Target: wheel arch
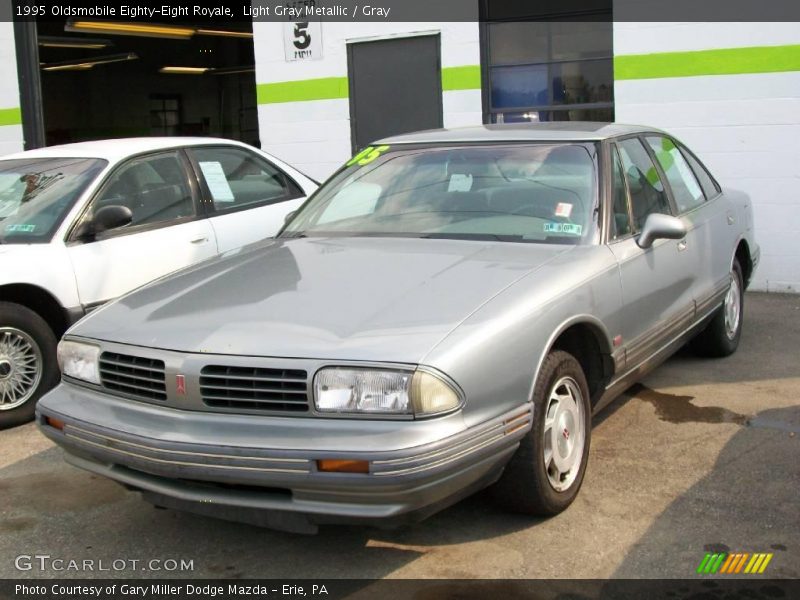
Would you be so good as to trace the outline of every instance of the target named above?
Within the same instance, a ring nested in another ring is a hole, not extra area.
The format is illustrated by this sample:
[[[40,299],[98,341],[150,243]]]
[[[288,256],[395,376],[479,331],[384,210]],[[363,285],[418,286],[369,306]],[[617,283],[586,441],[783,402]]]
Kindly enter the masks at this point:
[[[19,283],[17,284],[8,284],[0,286],[0,300],[21,305],[37,313],[50,327],[57,339],[61,338],[69,325],[69,320],[65,309],[60,303],[50,292],[36,285]]]
[[[746,239],[741,238],[738,243],[732,260],[738,260],[742,270],[743,284],[745,289],[749,286],[754,267],[749,245]]]
[[[562,350],[571,354],[580,363],[589,386],[591,405],[595,405],[605,390],[606,385],[613,375],[614,371],[614,361],[612,355],[612,346],[606,327],[597,319],[589,315],[581,315],[572,318],[561,324],[550,337],[545,350],[540,357],[536,370],[536,379],[547,355],[554,350]]]

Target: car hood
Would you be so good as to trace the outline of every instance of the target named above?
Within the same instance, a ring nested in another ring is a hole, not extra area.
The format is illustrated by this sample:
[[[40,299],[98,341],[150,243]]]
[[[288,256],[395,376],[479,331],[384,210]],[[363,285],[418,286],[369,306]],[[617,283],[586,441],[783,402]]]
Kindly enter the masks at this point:
[[[572,247],[531,244],[397,238],[312,238],[276,240],[189,269],[139,289],[82,320],[70,334],[100,340],[186,352],[258,356],[337,359],[415,363],[470,314],[507,287]]]

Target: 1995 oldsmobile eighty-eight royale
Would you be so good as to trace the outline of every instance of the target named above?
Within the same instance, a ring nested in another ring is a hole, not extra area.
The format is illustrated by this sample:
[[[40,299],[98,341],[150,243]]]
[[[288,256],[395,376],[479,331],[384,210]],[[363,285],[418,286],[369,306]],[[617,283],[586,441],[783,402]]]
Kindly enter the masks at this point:
[[[649,128],[584,123],[490,126],[409,134],[379,141],[356,155],[295,213],[277,237],[192,267],[145,286],[86,317],[68,332],[58,350],[64,381],[38,403],[41,430],[64,448],[69,463],[121,483],[158,505],[297,531],[313,532],[321,522],[393,523],[424,517],[485,486],[510,511],[551,516],[567,508],[579,491],[587,464],[592,415],[687,341],[703,355],[724,356],[736,350],[741,333],[743,293],[758,261],[748,197],[722,188],[692,152],[671,136]]]

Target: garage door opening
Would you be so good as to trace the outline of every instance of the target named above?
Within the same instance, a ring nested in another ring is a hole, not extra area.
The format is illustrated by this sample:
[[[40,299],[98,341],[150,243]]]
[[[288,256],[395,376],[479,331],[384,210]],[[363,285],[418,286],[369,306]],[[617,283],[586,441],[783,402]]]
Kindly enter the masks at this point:
[[[149,23],[70,20],[37,22],[37,36],[45,139],[47,145],[117,137],[191,135],[224,137],[260,146],[257,113],[252,21],[226,22],[218,27],[205,22],[182,22],[176,25],[157,25]]]

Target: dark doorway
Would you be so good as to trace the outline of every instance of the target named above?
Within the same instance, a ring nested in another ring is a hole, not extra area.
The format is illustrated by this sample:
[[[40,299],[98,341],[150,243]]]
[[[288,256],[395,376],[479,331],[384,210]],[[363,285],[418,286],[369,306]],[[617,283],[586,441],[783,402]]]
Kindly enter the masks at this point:
[[[36,22],[45,141],[47,145],[108,138],[165,135],[193,135],[222,137],[259,145],[252,23],[249,19],[228,23],[212,29],[207,23],[183,21],[152,32],[119,33],[113,28],[129,29],[141,24],[137,22],[95,24],[108,30],[75,31],[77,21],[50,19]]]
[[[349,93],[350,97],[351,137],[354,152],[381,137],[425,129],[443,127],[443,120],[440,50],[440,35],[423,36],[355,43],[348,44]]]

